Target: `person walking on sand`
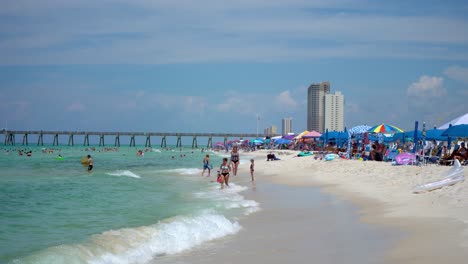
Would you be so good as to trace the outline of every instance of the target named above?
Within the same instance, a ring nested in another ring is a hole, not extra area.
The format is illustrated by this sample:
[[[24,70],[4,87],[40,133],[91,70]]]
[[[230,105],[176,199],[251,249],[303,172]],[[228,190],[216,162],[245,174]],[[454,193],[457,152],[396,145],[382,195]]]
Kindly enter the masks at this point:
[[[87,168],[88,173],[92,173],[91,172],[93,168],[94,163],[92,158],[91,155],[87,155],[88,161],[88,170]]]
[[[251,165],[250,163],[250,168],[251,180],[253,183],[254,179],[254,159],[250,159]]]
[[[204,176],[205,170],[208,170],[208,175],[207,177],[211,176],[210,175],[211,168],[210,159],[209,155],[207,154],[203,160],[203,170],[201,176]]]
[[[231,162],[233,165],[233,175],[236,176],[237,176],[237,171],[240,160],[238,149],[238,146],[234,146],[231,152]]]
[[[226,186],[227,187],[229,187],[229,177],[231,169],[231,167],[229,163],[228,165],[228,160],[227,158],[223,158],[223,161],[219,168],[220,168],[220,173],[221,181],[220,179],[221,189],[225,188],[224,187],[224,183]]]

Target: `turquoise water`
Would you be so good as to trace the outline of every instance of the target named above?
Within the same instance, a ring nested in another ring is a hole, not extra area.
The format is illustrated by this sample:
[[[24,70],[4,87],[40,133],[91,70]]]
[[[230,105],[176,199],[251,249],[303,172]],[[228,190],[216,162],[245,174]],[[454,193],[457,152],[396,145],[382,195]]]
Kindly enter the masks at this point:
[[[244,199],[241,193],[246,188],[234,184],[228,190],[219,190],[219,185],[212,181],[215,177],[205,178],[200,176],[204,154],[199,150],[186,149],[178,150],[150,150],[143,156],[136,156],[137,148],[122,147],[115,151],[109,151],[96,147],[95,151],[86,150],[82,147],[55,147],[54,153],[43,153],[41,147],[29,147],[33,152],[31,157],[18,155],[17,150],[25,147],[3,147],[0,158],[0,263],[143,263],[158,257],[183,251],[207,241],[238,232],[240,227],[236,220],[238,216],[256,211],[259,205],[254,201]],[[92,155],[95,165],[92,173],[88,174],[79,159],[88,154]],[[221,156],[211,153],[212,161],[215,166],[221,163]],[[63,160],[55,159],[59,153],[63,156]]]

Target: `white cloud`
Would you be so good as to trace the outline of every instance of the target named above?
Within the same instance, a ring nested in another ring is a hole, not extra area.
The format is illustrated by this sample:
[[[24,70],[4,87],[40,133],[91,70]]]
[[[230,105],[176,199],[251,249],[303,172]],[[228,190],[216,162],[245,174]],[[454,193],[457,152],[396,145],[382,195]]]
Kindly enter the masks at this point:
[[[45,1],[17,1],[5,4],[0,11],[0,20],[5,26],[0,28],[5,37],[0,40],[0,64],[8,65],[21,64],[153,64],[191,62],[244,61],[268,61],[301,60],[316,58],[361,58],[374,57],[468,59],[466,50],[452,48],[452,45],[467,45],[468,34],[460,34],[460,29],[468,28],[468,21],[457,17],[401,16],[381,15],[370,12],[358,13],[364,10],[366,1],[317,1],[297,0],[287,3],[288,9],[284,9],[285,2],[264,0],[227,2],[223,1],[152,1],[148,0],[130,1]],[[27,17],[30,11],[35,17],[42,23],[31,23]],[[313,10],[317,8],[331,8],[327,15]],[[334,9],[355,9],[357,13],[338,12]],[[85,18],[80,12],[74,12],[74,8],[87,10]],[[100,11],[105,8],[105,17]],[[8,20],[9,15],[17,18]],[[147,12],[153,9],[158,12]]]
[[[241,94],[234,92],[228,92],[225,96],[225,101],[218,104],[216,109],[222,112],[231,112],[243,114],[249,114],[258,112],[258,108],[256,106],[258,100],[265,100],[265,98],[261,96],[257,95],[247,94]]]
[[[276,100],[277,104],[279,107],[291,110],[294,110],[298,105],[298,103],[292,97],[290,91],[285,91],[276,96]]]
[[[179,114],[182,112],[187,113],[200,113],[205,111],[208,104],[206,98],[197,96],[182,96],[163,94],[159,94],[155,95],[148,96],[150,103],[155,107],[161,107],[165,110],[173,112]],[[146,103],[143,104],[146,105]]]
[[[445,75],[452,79],[466,83],[468,83],[468,68],[465,68],[457,66],[452,66],[448,68],[444,71],[444,73]]]
[[[443,87],[443,77],[433,77],[425,75],[420,77],[419,81],[413,83],[409,86],[406,93],[410,96],[435,97],[446,95],[446,91]]]

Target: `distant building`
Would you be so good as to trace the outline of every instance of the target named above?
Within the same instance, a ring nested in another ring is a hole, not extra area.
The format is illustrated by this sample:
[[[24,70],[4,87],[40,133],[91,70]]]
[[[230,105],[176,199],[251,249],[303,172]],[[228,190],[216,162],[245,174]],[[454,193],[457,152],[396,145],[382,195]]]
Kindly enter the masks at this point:
[[[314,83],[309,86],[308,91],[307,102],[308,100],[307,107],[307,130],[311,131],[314,130],[323,133],[325,130],[325,125],[324,121],[325,115],[325,94],[328,94],[330,91],[330,82],[323,82],[321,83]]]
[[[282,135],[287,135],[288,133],[292,133],[293,130],[292,125],[292,118],[283,118],[282,121]]]
[[[274,135],[278,134],[277,133],[277,128],[276,126],[272,126],[267,128],[264,130],[265,135],[269,136]]]
[[[330,131],[344,131],[344,96],[338,90],[333,94],[325,94],[325,105],[324,124],[324,128]]]
[[[333,94],[330,94],[331,87],[330,82],[326,82],[318,83],[314,83],[309,86],[308,90],[307,123],[307,130],[311,131],[314,130],[323,133],[328,129],[330,131],[344,131],[344,95],[337,91]]]

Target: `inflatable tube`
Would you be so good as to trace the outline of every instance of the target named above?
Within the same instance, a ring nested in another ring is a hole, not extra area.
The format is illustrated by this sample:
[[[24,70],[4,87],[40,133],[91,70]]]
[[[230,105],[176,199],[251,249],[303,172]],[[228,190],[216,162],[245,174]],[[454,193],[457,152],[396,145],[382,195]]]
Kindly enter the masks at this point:
[[[456,159],[455,158],[454,164],[450,170],[446,172],[442,173],[441,173],[440,177],[443,178],[447,178],[456,176],[460,174],[463,174],[464,169],[461,165],[459,161]]]
[[[412,153],[410,153],[404,152],[406,153],[402,153],[398,154],[395,158],[395,161],[397,165],[404,165],[415,164],[416,162],[416,155]]]
[[[445,172],[440,175],[441,179],[439,180],[415,186],[413,190],[414,193],[419,193],[423,192],[430,191],[447,186],[453,185],[459,182],[465,181],[464,180],[464,168],[463,168],[458,160],[454,160],[454,165],[449,171]]]
[[[328,154],[324,156],[325,161],[331,161],[337,158],[339,158],[339,156],[335,154],[331,154],[333,153],[329,154]]]
[[[311,156],[312,154],[312,152],[300,152],[297,156],[301,157],[304,156]]]
[[[55,157],[55,160],[64,160],[64,157]]]
[[[419,193],[423,192],[430,191],[447,186],[453,185],[459,182],[464,181],[464,177],[463,174],[458,174],[458,175],[451,177],[432,182],[419,185],[415,186],[413,190],[414,193]]]

